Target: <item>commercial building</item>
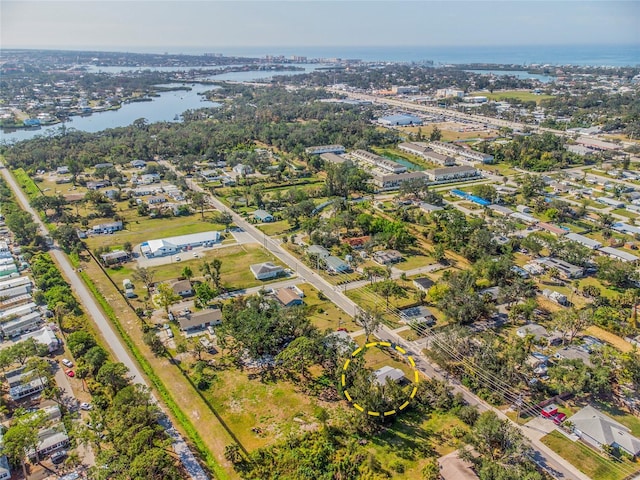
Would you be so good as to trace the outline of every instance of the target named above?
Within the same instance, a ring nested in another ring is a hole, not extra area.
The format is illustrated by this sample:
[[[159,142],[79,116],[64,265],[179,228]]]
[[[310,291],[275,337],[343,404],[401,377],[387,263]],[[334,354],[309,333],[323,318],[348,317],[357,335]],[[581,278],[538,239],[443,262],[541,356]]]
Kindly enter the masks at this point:
[[[471,162],[489,163],[493,162],[494,158],[492,155],[479,152],[458,146],[454,144],[437,141],[433,141],[429,143],[429,147],[438,152],[461,157]]]
[[[344,146],[335,144],[337,145],[332,145],[314,146],[306,148],[305,151],[307,154],[314,155],[319,155],[327,153],[342,154],[346,151]]]
[[[351,156],[366,163],[390,173],[396,174],[406,172],[407,168],[403,165],[379,155],[363,150],[356,150],[351,152]]]
[[[334,164],[339,164],[343,163],[348,160],[344,157],[338,154],[332,153],[322,153],[324,154],[320,154],[320,158],[326,162]]]
[[[423,120],[419,117],[413,115],[403,114],[398,114],[396,115],[392,115],[379,118],[378,121],[381,124],[387,126],[402,126],[419,125],[423,125]]]
[[[410,180],[414,180],[418,179],[423,180],[426,184],[429,180],[429,178],[425,172],[419,171],[407,172],[396,174],[387,174],[379,172],[372,172],[372,177],[371,182],[377,187],[378,191],[381,191],[398,189],[402,183]]]
[[[481,175],[476,168],[469,166],[455,166],[453,167],[446,167],[429,170],[425,172],[430,181],[440,183],[455,181],[461,179],[465,179],[478,177]]]
[[[164,239],[152,240],[142,243],[140,246],[141,253],[148,258],[160,257],[177,253],[183,250],[201,246],[211,246],[220,241],[220,232],[216,231],[209,231],[200,233],[171,237]]]

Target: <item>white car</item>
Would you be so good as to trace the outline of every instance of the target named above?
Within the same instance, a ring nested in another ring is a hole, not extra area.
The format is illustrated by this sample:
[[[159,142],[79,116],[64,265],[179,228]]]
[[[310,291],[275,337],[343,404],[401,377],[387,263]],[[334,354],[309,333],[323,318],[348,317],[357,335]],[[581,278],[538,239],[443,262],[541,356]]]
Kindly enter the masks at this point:
[[[61,363],[65,366],[69,368],[73,367],[73,362],[72,362],[68,359],[67,358],[63,358],[61,361]]]
[[[198,252],[193,252],[193,256],[196,258],[200,257],[199,256]]]
[[[177,256],[176,255],[175,260],[176,262],[180,262],[181,261],[181,257]]]
[[[80,402],[79,408],[83,410],[90,410],[92,409],[92,405],[91,404],[86,402],[82,402],[81,404]]]

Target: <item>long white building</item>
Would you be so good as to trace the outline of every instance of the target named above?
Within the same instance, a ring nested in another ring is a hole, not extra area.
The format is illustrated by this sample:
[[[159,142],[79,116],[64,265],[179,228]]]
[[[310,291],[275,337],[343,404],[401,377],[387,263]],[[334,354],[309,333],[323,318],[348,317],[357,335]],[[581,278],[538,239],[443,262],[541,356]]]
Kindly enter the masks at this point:
[[[381,156],[364,150],[356,150],[351,152],[351,156],[366,163],[391,173],[403,173],[407,171],[407,168],[401,164]]]
[[[144,242],[140,246],[141,253],[148,258],[160,257],[174,254],[186,249],[201,246],[210,246],[220,241],[220,232],[216,231],[205,232],[187,235],[178,236]]]
[[[462,157],[471,162],[491,163],[495,159],[492,155],[463,148],[451,143],[447,143],[436,141],[429,142],[429,147],[438,152]]]

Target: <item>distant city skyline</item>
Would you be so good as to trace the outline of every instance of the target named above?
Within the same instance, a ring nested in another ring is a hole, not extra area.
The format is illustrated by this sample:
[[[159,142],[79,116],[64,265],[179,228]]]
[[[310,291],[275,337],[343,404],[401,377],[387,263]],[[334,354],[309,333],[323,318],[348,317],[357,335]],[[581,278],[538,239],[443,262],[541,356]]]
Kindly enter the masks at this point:
[[[452,1],[442,2],[420,1],[223,1],[105,0],[101,1],[3,0],[0,4],[1,48],[61,48],[79,50],[166,50],[174,54],[185,48],[208,48],[220,50],[233,47],[272,46],[304,47],[321,46],[432,46],[567,45],[640,45],[640,1]]]

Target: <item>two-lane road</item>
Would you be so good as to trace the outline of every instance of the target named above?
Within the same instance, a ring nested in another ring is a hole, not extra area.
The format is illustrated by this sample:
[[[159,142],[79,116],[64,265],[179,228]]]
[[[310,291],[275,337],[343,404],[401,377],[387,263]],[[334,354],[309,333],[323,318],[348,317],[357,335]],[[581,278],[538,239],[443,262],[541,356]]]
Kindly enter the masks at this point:
[[[70,283],[86,312],[97,327],[113,352],[116,359],[128,368],[133,382],[149,387],[139,369],[134,361],[98,305],[96,301],[62,250],[55,245],[50,251],[60,267],[65,277]],[[199,464],[183,438],[167,419],[162,423],[173,440],[173,448],[192,479],[197,480],[209,480],[208,476]],[[0,164],[0,170],[4,178],[24,210],[31,214],[43,235],[48,236],[49,232],[34,209],[30,205],[27,198],[7,168]],[[162,408],[154,396],[153,401]]]

